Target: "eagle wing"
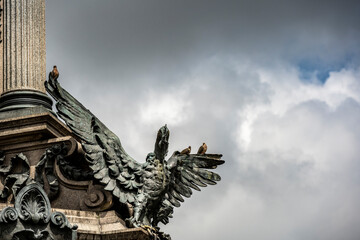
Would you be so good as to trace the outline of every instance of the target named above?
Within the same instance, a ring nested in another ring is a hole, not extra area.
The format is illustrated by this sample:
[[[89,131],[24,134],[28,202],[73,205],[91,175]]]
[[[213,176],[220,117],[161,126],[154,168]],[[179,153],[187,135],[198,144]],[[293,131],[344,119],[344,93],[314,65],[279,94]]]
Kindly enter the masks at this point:
[[[104,189],[110,191],[118,198],[120,202],[134,204],[138,189],[143,185],[140,180],[142,173],[142,164],[137,162],[125,152],[118,137],[112,132],[96,117],[69,93],[64,89],[60,85],[56,78],[49,74],[49,80],[45,82],[45,86],[48,92],[56,101],[57,114],[64,120],[66,124],[80,140],[89,166],[93,170],[94,178],[98,179],[102,184],[106,185]]]
[[[172,213],[173,207],[180,207],[180,202],[184,202],[184,197],[189,198],[192,194],[192,189],[200,191],[200,187],[205,187],[208,185],[215,185],[217,181],[221,181],[221,177],[217,174],[208,170],[217,168],[217,166],[222,164],[226,161],[221,160],[222,154],[208,154],[204,155],[192,154],[188,155],[175,152],[170,158],[167,163],[167,168],[171,171],[169,187],[167,193],[166,193],[162,203],[163,211],[160,210],[157,221],[166,224],[171,216],[171,214],[160,214],[163,212]]]

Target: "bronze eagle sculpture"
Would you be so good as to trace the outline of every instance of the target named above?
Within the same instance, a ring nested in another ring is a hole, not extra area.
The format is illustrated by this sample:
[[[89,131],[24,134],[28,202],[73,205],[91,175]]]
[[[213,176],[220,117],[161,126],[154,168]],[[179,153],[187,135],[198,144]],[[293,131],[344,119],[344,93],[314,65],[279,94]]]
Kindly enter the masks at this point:
[[[85,154],[85,158],[92,172],[95,179],[104,185],[104,189],[112,193],[118,201],[124,204],[130,204],[133,208],[133,215],[127,220],[130,226],[136,227],[147,226],[157,227],[159,222],[167,224],[172,216],[174,206],[178,208],[185,197],[189,198],[192,194],[192,189],[200,191],[200,187],[216,184],[221,179],[219,175],[207,169],[214,169],[219,165],[224,163],[221,154],[182,154],[178,151],[174,152],[169,159],[165,160],[168,150],[170,132],[166,125],[160,128],[157,135],[154,151],[148,154],[144,163],[137,162],[124,150],[118,137],[103,124],[100,120],[64,89],[60,85],[57,79],[59,75],[49,73],[49,80],[44,83],[48,92],[56,101],[57,114],[80,140]]]

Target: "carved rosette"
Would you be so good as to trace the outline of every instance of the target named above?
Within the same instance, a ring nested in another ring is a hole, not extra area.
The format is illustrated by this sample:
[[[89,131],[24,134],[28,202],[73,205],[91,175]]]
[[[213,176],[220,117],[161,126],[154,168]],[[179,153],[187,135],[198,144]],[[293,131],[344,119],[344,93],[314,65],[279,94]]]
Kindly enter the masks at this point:
[[[51,222],[55,225],[62,229],[67,227],[71,227],[71,226],[68,220],[64,214],[60,212],[53,212],[51,216]]]
[[[15,240],[13,239],[22,240],[32,239],[45,240],[76,240],[76,232],[77,226],[71,226],[63,213],[57,212],[51,213],[51,208],[49,200],[41,186],[33,182],[32,184],[25,186],[19,193],[16,198],[14,207],[7,207],[0,212],[0,239],[3,240]]]
[[[13,222],[17,220],[19,215],[18,216],[18,212],[14,208],[10,207],[5,207],[0,213],[0,223],[6,223]]]
[[[93,185],[93,184],[91,181],[88,189],[86,198],[83,199],[80,204],[82,210],[87,210],[99,212],[97,211],[103,211],[110,208],[113,204],[113,198],[111,193],[107,191],[104,190],[103,186],[97,185]]]

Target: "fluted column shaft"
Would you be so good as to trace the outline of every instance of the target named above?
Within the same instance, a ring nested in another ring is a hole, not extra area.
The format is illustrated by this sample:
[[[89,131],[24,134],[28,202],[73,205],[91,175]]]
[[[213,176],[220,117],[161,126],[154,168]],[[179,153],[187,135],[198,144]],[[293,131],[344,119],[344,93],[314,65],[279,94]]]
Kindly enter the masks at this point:
[[[2,0],[3,2],[3,63],[3,85],[0,93],[4,94],[8,92],[19,90],[33,90],[45,93],[44,82],[46,78],[46,55],[45,32],[45,0]]]
[[[45,0],[0,0],[3,5],[2,18],[2,26],[3,33],[2,40],[2,79],[0,85],[0,113],[32,107],[43,107],[51,111],[52,105],[52,101],[46,94],[44,86],[44,82],[46,77],[46,57],[45,34]]]

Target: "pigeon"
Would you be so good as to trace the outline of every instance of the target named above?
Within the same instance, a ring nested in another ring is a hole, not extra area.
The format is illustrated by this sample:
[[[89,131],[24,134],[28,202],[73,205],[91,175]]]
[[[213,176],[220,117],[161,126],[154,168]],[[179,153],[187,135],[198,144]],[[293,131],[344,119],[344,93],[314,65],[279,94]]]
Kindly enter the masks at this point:
[[[158,223],[168,223],[172,215],[174,207],[179,207],[184,197],[190,198],[192,194],[191,188],[198,190],[202,187],[214,184],[221,179],[219,175],[205,169],[213,169],[224,162],[221,154],[210,154],[205,157],[200,155],[190,154],[191,150],[190,146],[181,152],[175,151],[169,159],[165,160],[168,149],[170,132],[166,125],[159,129],[154,150],[147,155],[145,163],[139,163],[125,152],[119,138],[94,115],[68,92],[60,86],[59,82],[55,80],[50,72],[49,80],[45,82],[46,89],[50,95],[54,97],[59,116],[80,140],[82,148],[89,167],[93,172],[91,180],[98,181],[103,184],[105,190],[110,193],[119,204],[131,204],[134,213],[126,221],[129,227],[141,227],[147,225],[154,228],[158,231]],[[161,233],[161,237],[155,236],[156,239],[169,240],[169,236]],[[103,204],[104,210],[111,207],[107,204]],[[0,150],[0,162],[3,157]],[[124,211],[119,208],[119,212]]]
[[[201,147],[200,145],[200,147],[197,153],[197,154],[201,155],[205,155],[205,154],[207,150],[207,146],[204,142]]]
[[[189,155],[191,151],[191,146],[189,146],[189,147],[181,151],[180,154],[184,154]]]
[[[59,75],[59,73],[57,67],[58,66],[54,66],[52,72],[50,73],[52,78],[55,79],[57,79]]]

